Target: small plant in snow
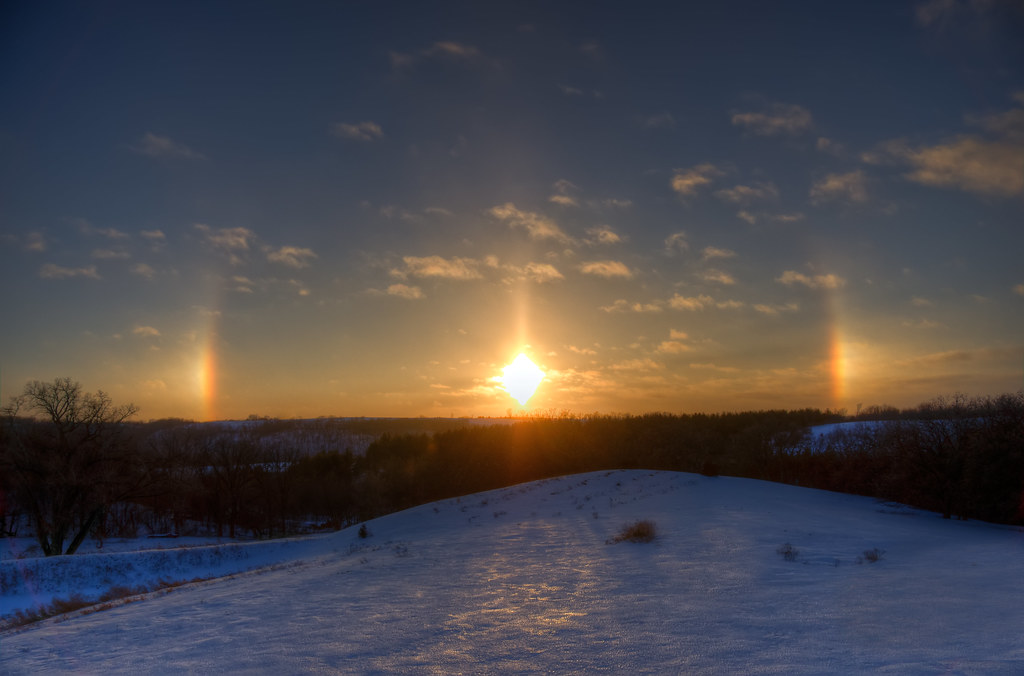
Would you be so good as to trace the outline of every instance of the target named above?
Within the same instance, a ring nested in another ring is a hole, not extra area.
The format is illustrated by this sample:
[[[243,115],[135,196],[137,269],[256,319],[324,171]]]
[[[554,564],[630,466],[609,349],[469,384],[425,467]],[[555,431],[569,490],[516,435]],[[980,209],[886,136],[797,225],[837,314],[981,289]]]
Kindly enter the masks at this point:
[[[364,539],[368,538],[370,534],[364,522],[359,528],[358,533],[359,538]]]
[[[876,547],[863,552],[863,556],[857,557],[857,563],[860,564],[866,561],[869,563],[874,563],[882,559],[885,551]]]
[[[777,548],[777,553],[781,555],[786,561],[792,562],[797,560],[799,555],[799,550],[789,543],[788,542]]]
[[[625,541],[643,543],[653,541],[656,537],[656,527],[653,521],[647,520],[642,520],[623,527],[617,535],[605,542],[608,544],[612,544]]]

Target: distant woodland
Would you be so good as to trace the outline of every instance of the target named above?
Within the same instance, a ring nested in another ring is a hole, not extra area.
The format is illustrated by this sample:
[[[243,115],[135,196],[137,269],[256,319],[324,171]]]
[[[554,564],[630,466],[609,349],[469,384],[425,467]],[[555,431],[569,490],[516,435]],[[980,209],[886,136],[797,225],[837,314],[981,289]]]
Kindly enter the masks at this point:
[[[0,529],[3,535],[34,535],[45,555],[73,554],[84,540],[159,534],[202,534],[252,538],[266,538],[342,527],[427,502],[564,474],[622,468],[658,469],[747,477],[877,497],[939,512],[945,517],[1024,525],[1024,392],[991,397],[949,396],[906,410],[875,406],[850,417],[841,411],[811,409],[712,414],[572,415],[567,413],[517,420],[373,419],[253,420],[227,425],[176,420],[132,422],[137,410],[132,405],[115,405],[104,392],[88,393],[68,378],[30,384],[4,408],[0,437]],[[827,436],[811,437],[809,427],[852,420],[879,421]]]

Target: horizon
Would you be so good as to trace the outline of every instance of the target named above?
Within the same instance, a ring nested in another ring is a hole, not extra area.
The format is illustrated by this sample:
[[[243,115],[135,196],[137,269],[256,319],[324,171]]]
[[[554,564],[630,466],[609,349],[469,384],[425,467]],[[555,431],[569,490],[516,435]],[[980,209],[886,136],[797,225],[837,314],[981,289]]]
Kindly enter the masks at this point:
[[[856,410],[862,406],[909,408],[948,395],[995,396],[1024,389],[1024,42],[1024,6],[945,0],[770,7],[752,0],[694,6],[669,2],[610,3],[447,2],[315,5],[135,3],[20,5],[1,9],[4,102],[0,103],[0,278],[9,292],[0,300],[0,405],[31,381],[67,376],[152,420],[314,419],[322,417],[505,418],[509,412],[718,413],[778,409]],[[503,387],[501,374],[521,352],[544,372],[535,394],[521,407]]]

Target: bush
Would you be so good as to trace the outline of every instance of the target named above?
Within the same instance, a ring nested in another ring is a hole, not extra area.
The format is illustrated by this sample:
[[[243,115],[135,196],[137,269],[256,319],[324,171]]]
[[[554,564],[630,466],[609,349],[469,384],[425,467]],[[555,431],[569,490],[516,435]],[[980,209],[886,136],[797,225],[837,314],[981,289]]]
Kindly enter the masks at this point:
[[[869,563],[874,563],[882,559],[885,551],[878,548],[872,548],[872,549],[864,551],[862,557],[858,557],[857,563],[865,561]]]
[[[607,541],[608,545],[624,541],[643,543],[650,542],[656,538],[656,527],[653,521],[647,520],[642,520],[623,527],[616,536]]]
[[[796,561],[799,555],[799,550],[789,543],[785,543],[777,549],[777,553],[781,555],[785,560],[791,562]]]

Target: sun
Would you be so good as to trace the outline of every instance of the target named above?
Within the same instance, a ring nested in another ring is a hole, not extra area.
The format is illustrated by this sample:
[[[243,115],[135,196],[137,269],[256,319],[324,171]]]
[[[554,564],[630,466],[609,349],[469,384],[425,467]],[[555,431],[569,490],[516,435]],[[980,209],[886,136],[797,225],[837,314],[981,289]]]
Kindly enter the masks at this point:
[[[530,399],[545,376],[544,372],[529,359],[524,353],[520,353],[511,363],[502,369],[503,375],[499,380],[506,391],[523,406]]]

